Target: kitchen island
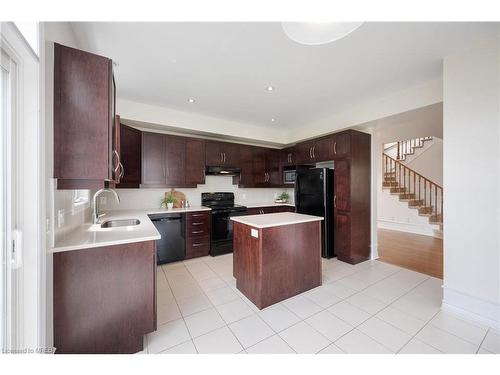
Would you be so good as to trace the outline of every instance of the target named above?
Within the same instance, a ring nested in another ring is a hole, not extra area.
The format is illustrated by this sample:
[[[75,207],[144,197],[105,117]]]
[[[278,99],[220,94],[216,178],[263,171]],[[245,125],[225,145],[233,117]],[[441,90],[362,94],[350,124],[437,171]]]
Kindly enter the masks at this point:
[[[236,279],[236,286],[248,299],[261,309],[321,285],[322,280],[321,261],[321,229],[320,222],[322,217],[286,212],[260,215],[231,217],[234,225],[233,234],[233,275]]]

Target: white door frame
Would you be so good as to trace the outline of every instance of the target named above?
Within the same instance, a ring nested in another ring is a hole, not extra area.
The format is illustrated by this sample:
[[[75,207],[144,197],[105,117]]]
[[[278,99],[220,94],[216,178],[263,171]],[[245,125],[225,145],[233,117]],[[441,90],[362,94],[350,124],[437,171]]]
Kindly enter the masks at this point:
[[[14,229],[19,232],[17,248],[22,255],[17,263],[18,267],[8,264],[6,277],[11,273],[12,284],[8,288],[12,298],[11,308],[15,311],[8,321],[11,338],[9,348],[33,353],[45,345],[42,335],[45,304],[41,297],[41,291],[40,278],[45,276],[42,261],[44,254],[44,244],[41,240],[43,234],[41,230],[43,224],[41,206],[41,185],[40,166],[43,161],[40,157],[42,131],[40,117],[40,61],[19,32],[13,23],[1,22],[1,47],[15,64],[16,100],[13,113],[12,130],[12,138],[9,143],[13,164],[11,169],[12,194],[9,200],[12,208],[13,221],[7,233],[7,237],[12,235]],[[7,244],[12,244],[12,238],[7,238]]]

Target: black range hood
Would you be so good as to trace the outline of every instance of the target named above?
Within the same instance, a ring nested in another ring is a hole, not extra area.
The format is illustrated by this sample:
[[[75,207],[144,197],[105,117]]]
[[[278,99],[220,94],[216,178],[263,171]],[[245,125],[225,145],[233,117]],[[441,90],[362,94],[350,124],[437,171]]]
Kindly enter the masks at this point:
[[[216,166],[207,166],[206,169],[206,175],[232,176],[239,175],[241,171],[241,168],[237,167]]]

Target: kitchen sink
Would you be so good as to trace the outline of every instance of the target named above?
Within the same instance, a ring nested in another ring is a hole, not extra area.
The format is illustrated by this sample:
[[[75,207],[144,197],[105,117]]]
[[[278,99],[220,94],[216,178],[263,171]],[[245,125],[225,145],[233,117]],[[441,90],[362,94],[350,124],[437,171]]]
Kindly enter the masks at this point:
[[[115,227],[130,226],[134,226],[140,224],[140,220],[136,219],[121,219],[117,220],[110,220],[106,221],[101,224],[101,228],[110,228]]]

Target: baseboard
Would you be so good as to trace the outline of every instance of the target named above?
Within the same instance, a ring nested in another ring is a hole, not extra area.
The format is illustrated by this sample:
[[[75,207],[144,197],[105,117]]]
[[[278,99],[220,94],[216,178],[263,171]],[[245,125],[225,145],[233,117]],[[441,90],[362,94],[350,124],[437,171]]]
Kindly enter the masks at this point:
[[[465,294],[444,286],[443,289],[444,294],[443,295],[442,310],[453,313],[481,324],[498,330],[500,329],[500,305],[496,303]]]
[[[384,219],[377,219],[378,228],[383,229],[393,230],[423,235],[437,237],[439,238],[439,236],[433,228],[429,225],[422,225],[411,223],[398,222]]]

